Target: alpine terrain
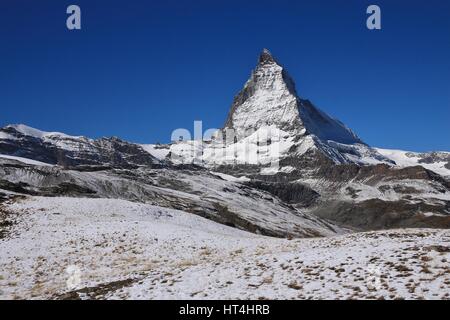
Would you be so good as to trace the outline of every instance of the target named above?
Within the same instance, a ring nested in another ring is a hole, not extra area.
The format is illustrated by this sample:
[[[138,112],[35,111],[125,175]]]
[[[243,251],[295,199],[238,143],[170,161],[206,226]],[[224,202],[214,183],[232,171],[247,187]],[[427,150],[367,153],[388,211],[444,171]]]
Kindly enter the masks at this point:
[[[421,153],[375,148],[368,145],[344,124],[328,115],[308,100],[300,97],[294,82],[284,67],[265,49],[249,79],[234,99],[223,126],[205,140],[180,140],[165,144],[135,144],[116,137],[95,139],[38,130],[22,124],[7,125],[0,130],[0,299],[42,298],[49,299],[281,299],[393,299],[406,298],[450,299],[450,152]]]

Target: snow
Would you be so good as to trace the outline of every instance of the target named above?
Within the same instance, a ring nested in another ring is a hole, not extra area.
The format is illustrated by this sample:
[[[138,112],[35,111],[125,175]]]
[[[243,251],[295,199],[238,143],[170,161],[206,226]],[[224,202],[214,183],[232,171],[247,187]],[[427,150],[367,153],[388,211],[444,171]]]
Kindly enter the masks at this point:
[[[16,140],[16,137],[13,136],[4,132],[0,132],[0,139]]]
[[[93,140],[82,136],[73,136],[58,132],[48,132],[40,130],[21,124],[15,125],[9,125],[5,128],[12,128],[26,136],[31,137],[42,140],[44,142],[50,143],[56,147],[70,151],[79,152],[92,150],[92,146],[89,144],[92,144]],[[3,132],[0,132],[0,139],[9,139],[18,140],[19,138]]]
[[[356,134],[341,122],[331,117],[316,107],[310,101],[301,99],[297,94],[294,83],[285,70],[272,58],[268,52],[263,51],[260,62],[233,104],[232,109],[227,122],[226,127],[234,130],[239,141],[247,138],[254,132],[269,127],[274,127],[290,135],[292,141],[296,141],[297,157],[314,148],[318,148],[336,163],[347,163],[351,162],[365,165],[382,162],[386,160],[374,150],[370,148],[361,141]],[[251,159],[237,159],[238,163],[254,164],[256,162]],[[277,171],[273,169],[267,170],[272,173]],[[252,147],[250,144],[250,151],[253,151]]]
[[[309,133],[314,135],[323,141],[327,141],[330,140],[338,143],[347,144],[361,144],[362,142],[355,133],[338,120],[331,117],[321,110],[310,103],[309,101],[301,100],[299,109],[301,121]]]
[[[255,131],[261,128],[274,125],[280,128],[289,127],[300,129],[300,121],[297,103],[297,97],[290,90],[284,76],[284,72],[282,67],[276,63],[269,63],[262,65],[258,65],[251,77],[245,85],[245,90],[251,86],[252,95],[235,109],[231,116],[232,124],[232,128],[235,129],[238,139],[245,138],[251,130]]]
[[[149,144],[141,144],[140,146],[147,152],[151,154],[151,155],[159,160],[163,160],[167,157],[170,152],[170,147],[161,145]]]
[[[222,173],[210,171],[210,173],[223,179],[227,181],[234,182],[247,182],[252,180],[244,176],[238,177],[236,177]]]
[[[427,169],[435,172],[443,176],[450,176],[450,169],[444,168],[447,163],[446,161],[437,162],[429,164],[427,163],[420,163],[419,161],[425,154],[425,156],[431,153],[421,153],[413,152],[398,150],[375,148],[379,153],[388,158],[395,161],[396,165],[400,167],[417,166],[421,166]],[[449,156],[450,152],[438,152],[438,153]]]
[[[83,268],[83,285],[89,286],[95,284],[95,277],[100,276],[112,279],[119,278],[130,271],[144,270],[151,267],[152,263],[163,253],[171,242],[178,243],[179,239],[188,238],[193,234],[199,244],[212,237],[208,234],[214,234],[218,241],[236,235],[246,238],[254,235],[215,223],[188,213],[147,205],[137,204],[122,200],[59,198],[34,198],[24,202],[12,204],[9,209],[20,213],[20,223],[13,232],[15,236],[6,240],[0,240],[1,270],[1,287],[3,291],[0,298],[12,298],[7,286],[14,282],[20,286],[20,294],[31,296],[36,293],[36,283],[46,283],[45,290],[59,288],[65,289],[65,269],[73,265]],[[189,251],[177,253],[179,259],[190,259]],[[128,259],[132,252],[140,258],[134,262]],[[23,270],[17,279],[14,270]],[[32,274],[43,270],[40,276]],[[139,260],[139,266],[133,267]],[[18,289],[12,285],[9,289]]]
[[[336,198],[349,200],[366,201],[364,200],[377,199],[387,201],[399,201],[405,199],[405,194],[395,191],[395,188],[401,188],[414,190],[413,197],[410,201],[415,201],[419,199],[425,202],[431,203],[439,200],[446,201],[450,201],[450,191],[440,192],[433,188],[433,184],[429,183],[424,183],[424,181],[412,179],[408,180],[391,182],[385,181],[371,185],[361,182],[352,182],[342,187],[339,193],[336,194]],[[348,191],[349,187],[355,190],[359,190],[356,192],[357,196],[355,199]]]
[[[326,238],[288,240],[265,237],[237,230],[185,212],[119,200],[105,199],[49,198],[34,197],[4,205],[16,218],[12,230],[0,242],[0,299],[52,299],[61,297],[70,292],[84,299],[361,299],[448,299],[450,294],[450,271],[448,262],[450,258],[450,231],[425,229],[385,231],[353,234]]]
[[[5,155],[0,154],[0,158],[5,159],[19,161],[23,163],[32,165],[41,166],[52,166],[54,165],[42,162],[41,162],[26,158],[13,156]]]
[[[289,173],[295,170],[295,168],[290,166],[280,167],[274,166],[270,166],[272,167],[261,168],[260,173],[262,175],[273,175],[279,173]]]
[[[263,126],[248,136],[234,143],[226,144],[219,142],[185,141],[172,144],[170,151],[172,155],[171,160],[175,163],[193,163],[210,167],[218,165],[248,164],[259,165],[267,165],[277,163],[289,150],[294,144],[294,137],[290,135],[286,132],[273,125],[271,126]]]
[[[435,216],[444,217],[446,216],[441,214],[430,212],[425,212],[421,214],[424,215],[426,217],[430,217]]]
[[[66,134],[58,132],[47,132],[36,129],[23,124],[19,124],[15,125],[8,125],[7,128],[13,128],[19,132],[27,136],[30,136],[41,139],[46,137],[53,136],[58,136],[68,138],[79,138],[81,137],[70,136]]]
[[[220,179],[209,173],[198,171],[142,168],[115,172],[106,171],[86,172],[67,170],[56,166],[50,168],[44,167],[34,168],[9,168],[5,170],[0,166],[0,173],[3,179],[13,183],[24,183],[30,191],[37,191],[52,188],[58,188],[61,184],[70,183],[93,191],[97,197],[113,198],[140,201],[171,208],[185,208],[196,213],[214,220],[223,221],[219,216],[217,207],[222,208],[228,212],[228,220],[242,228],[250,228],[255,232],[264,232],[269,234],[283,236],[290,235],[307,237],[331,235],[344,232],[337,226],[297,209],[287,206],[279,199],[264,191],[243,187],[241,183]]]

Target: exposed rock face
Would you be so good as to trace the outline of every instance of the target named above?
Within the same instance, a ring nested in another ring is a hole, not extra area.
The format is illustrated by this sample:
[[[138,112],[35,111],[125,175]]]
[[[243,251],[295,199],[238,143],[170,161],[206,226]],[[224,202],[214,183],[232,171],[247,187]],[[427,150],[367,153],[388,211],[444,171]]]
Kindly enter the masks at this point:
[[[444,177],[450,178],[450,152],[429,152],[421,153],[396,150],[381,149],[377,148],[378,152],[391,159],[395,162],[397,167],[402,167],[415,166],[419,165],[423,167],[439,174]]]
[[[364,144],[353,132],[340,122],[330,117],[315,107],[310,101],[300,99],[297,94],[294,81],[287,72],[273,57],[268,50],[264,49],[260,56],[258,65],[242,90],[235,98],[224,128],[234,128],[239,139],[243,138],[247,132],[255,131],[261,128],[274,125],[280,129],[289,133],[299,135],[313,134],[318,138],[325,141],[330,140],[340,143],[350,144],[355,143]]]
[[[89,139],[84,137],[76,137],[58,133],[52,133],[40,131],[23,125],[12,125],[0,129],[0,154],[22,157],[32,159],[51,164],[56,164],[67,168],[85,165],[94,166],[131,167],[144,165],[147,166],[156,166],[162,164],[155,158],[136,144],[126,142],[117,138],[103,138],[96,140]]]
[[[306,186],[300,183],[294,183],[272,182],[267,182],[256,180],[252,181],[247,183],[247,185],[258,188],[258,189],[265,190],[275,195],[285,202],[289,204],[300,204],[305,207],[311,206],[320,195],[317,192]]]
[[[265,49],[260,56],[258,65],[254,71],[242,90],[234,99],[229,115],[225,124],[225,128],[234,129],[238,139],[244,138],[262,127],[275,125],[280,129],[298,134],[306,132],[300,120],[298,106],[297,96],[294,83],[283,67],[278,64],[269,52]]]
[[[365,231],[370,230],[378,230],[395,228],[412,227],[419,228],[423,227],[428,228],[450,228],[450,202],[447,201],[446,205],[438,204],[419,203],[419,205],[407,200],[388,201],[374,198],[359,202],[345,201],[332,201],[321,205],[313,210],[314,214],[320,217],[330,219],[341,225],[345,225]],[[431,214],[434,212],[442,212],[446,214]]]
[[[73,170],[65,169],[58,166],[38,166],[25,164],[15,160],[0,158],[0,190],[27,195],[51,197],[60,196],[122,199],[151,204],[185,211],[224,224],[252,232],[275,237],[311,237],[326,236],[343,233],[343,230],[335,225],[315,216],[306,214],[267,192],[239,183],[224,180],[201,169],[194,170],[179,168],[157,168],[141,167],[133,169],[110,169],[97,171]]]

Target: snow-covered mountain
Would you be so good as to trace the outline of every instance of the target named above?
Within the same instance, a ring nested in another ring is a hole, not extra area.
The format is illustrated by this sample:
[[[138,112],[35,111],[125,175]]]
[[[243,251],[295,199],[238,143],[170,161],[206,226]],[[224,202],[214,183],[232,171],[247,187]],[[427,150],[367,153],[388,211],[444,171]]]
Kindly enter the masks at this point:
[[[313,105],[310,101],[299,97],[293,80],[282,65],[278,63],[268,50],[264,49],[259,58],[258,63],[244,87],[235,97],[220,137],[211,143],[207,144],[194,143],[190,141],[175,144],[171,149],[172,154],[176,160],[184,163],[195,162],[202,162],[206,165],[227,164],[264,164],[269,163],[278,157],[282,158],[292,156],[300,157],[308,152],[320,152],[335,163],[391,163],[391,161],[366,144],[354,133],[341,122],[331,117]]]
[[[402,167],[421,166],[429,170],[441,175],[445,177],[450,177],[450,152],[428,152],[422,153],[398,150],[394,150],[377,148],[375,149],[381,154],[395,162],[395,166]]]
[[[34,298],[61,299],[175,299],[206,298],[254,299],[277,298],[304,299],[308,298],[349,299],[448,298],[449,231],[432,229],[450,229],[450,152],[419,153],[371,148],[343,124],[298,95],[293,80],[268,51],[264,49],[250,78],[234,100],[225,125],[206,141],[179,141],[168,144],[140,145],[113,138],[92,139],[55,132],[45,132],[23,125],[10,125],[0,129],[0,299]]]
[[[56,164],[67,168],[84,165],[95,166],[129,167],[145,165],[146,166],[159,166],[161,162],[137,145],[129,143],[117,138],[103,138],[95,140],[80,136],[72,136],[57,132],[46,132],[20,124],[18,125],[9,125],[0,129],[0,154],[32,159],[50,164]]]
[[[450,195],[448,153],[419,154],[389,151],[370,147],[345,125],[314,106],[310,101],[299,97],[294,82],[285,69],[266,49],[262,51],[256,67],[249,79],[235,98],[224,126],[210,141],[186,141],[176,142],[169,146],[168,157],[175,163],[194,163],[234,176],[251,178],[259,188],[264,188],[295,204],[299,185],[318,193],[319,197],[308,205],[306,210],[345,225],[361,228],[383,228],[395,225],[400,226],[437,225],[450,228]]]
[[[22,125],[11,125],[0,129],[0,189],[14,193],[45,196],[60,195],[112,198],[149,202],[156,205],[187,211],[250,231],[279,236],[308,236],[338,233],[347,228],[368,230],[398,227],[433,227],[450,228],[450,158],[447,152],[417,153],[371,148],[342,123],[334,119],[297,94],[294,82],[285,69],[268,51],[264,49],[251,76],[234,100],[224,126],[207,141],[180,141],[165,145],[138,145],[115,138],[92,139],[52,132],[45,132]]]
[[[259,58],[258,64],[243,88],[234,99],[229,115],[225,124],[225,128],[230,128],[235,130],[238,140],[245,137],[250,133],[266,127],[275,126],[279,129],[294,135],[313,135],[325,142],[329,140],[339,143],[348,144],[364,144],[361,140],[349,129],[345,125],[329,116],[314,106],[310,101],[299,98],[294,82],[284,67],[279,64],[266,48],[264,49]]]

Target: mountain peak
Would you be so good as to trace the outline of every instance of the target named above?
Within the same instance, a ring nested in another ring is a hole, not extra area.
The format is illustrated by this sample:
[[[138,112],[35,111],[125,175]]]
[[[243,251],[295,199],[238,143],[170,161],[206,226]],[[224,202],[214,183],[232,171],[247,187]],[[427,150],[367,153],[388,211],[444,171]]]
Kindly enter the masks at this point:
[[[82,137],[76,136],[70,136],[66,134],[59,132],[48,132],[33,128],[24,124],[11,124],[9,125],[8,125],[4,128],[0,128],[1,129],[5,130],[12,129],[16,131],[25,136],[30,136],[32,137],[41,139],[50,136],[59,136],[63,138],[73,138],[77,139]]]
[[[269,64],[276,63],[276,62],[270,51],[268,49],[264,48],[261,53],[259,57],[259,64]]]
[[[294,82],[289,76],[282,66],[278,63],[266,48],[260,54],[258,64],[243,88],[234,99],[232,106],[225,124],[224,128],[234,129],[238,139],[244,138],[262,127],[266,127],[274,125],[281,129],[298,132],[302,130],[300,120]]]
[[[49,133],[33,128],[23,124],[11,124],[6,126],[7,129],[13,129],[18,132],[26,136],[30,136],[38,138],[41,138],[47,134]]]
[[[259,63],[244,87],[235,98],[224,127],[234,129],[238,139],[246,138],[253,132],[265,127],[274,126],[298,138],[307,135],[312,135],[321,140],[324,145],[331,141],[342,144],[363,144],[356,134],[339,121],[331,117],[316,107],[310,102],[299,97],[296,91],[294,82],[285,69],[274,58],[268,49],[263,49],[259,58]]]

